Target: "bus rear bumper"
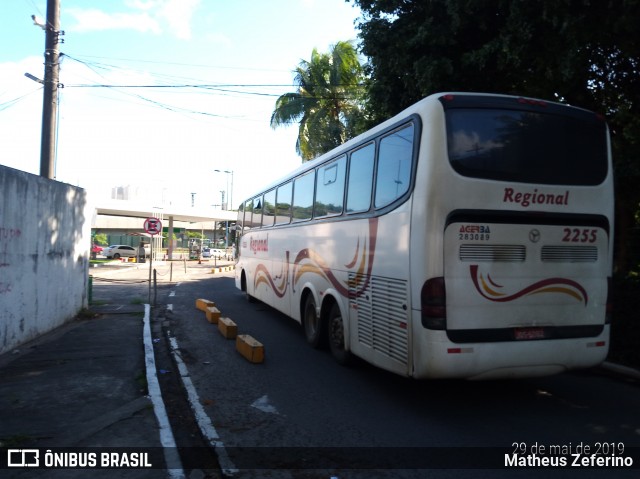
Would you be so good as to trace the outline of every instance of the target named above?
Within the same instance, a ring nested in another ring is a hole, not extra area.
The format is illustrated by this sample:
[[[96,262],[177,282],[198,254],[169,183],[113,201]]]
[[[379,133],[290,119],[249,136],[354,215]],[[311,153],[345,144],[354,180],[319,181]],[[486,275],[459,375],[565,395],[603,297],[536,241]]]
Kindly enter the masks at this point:
[[[606,325],[601,334],[596,337],[549,340],[474,343],[456,344],[449,341],[444,331],[430,331],[430,338],[424,344],[414,348],[414,352],[425,351],[424,356],[414,358],[414,377],[418,379],[423,378],[460,378],[472,380],[502,379],[531,377],[552,375],[575,369],[582,369],[595,366],[603,362],[608,354],[610,326]]]

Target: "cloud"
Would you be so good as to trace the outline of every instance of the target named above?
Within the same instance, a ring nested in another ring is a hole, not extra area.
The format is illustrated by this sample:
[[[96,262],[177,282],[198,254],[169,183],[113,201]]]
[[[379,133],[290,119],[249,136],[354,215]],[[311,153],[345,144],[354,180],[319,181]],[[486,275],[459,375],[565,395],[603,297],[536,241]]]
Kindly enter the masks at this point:
[[[113,30],[132,30],[144,33],[150,32],[156,34],[162,33],[165,27],[177,38],[187,40],[192,37],[191,24],[196,10],[200,4],[201,0],[130,0],[124,3],[131,11],[127,12],[108,12],[98,9],[67,8],[64,13],[69,15],[77,22],[68,29],[70,31],[83,32]]]
[[[67,30],[81,32],[112,30],[133,30],[145,33],[150,32],[157,34],[161,33],[161,29],[159,23],[147,13],[109,13],[96,9],[83,10],[82,9],[71,8],[65,11],[75,19],[77,23]]]
[[[168,0],[163,2],[159,10],[158,15],[168,22],[170,29],[174,34],[178,38],[187,40],[191,38],[191,22],[195,11],[200,4],[200,0]]]
[[[232,41],[228,36],[223,33],[219,32],[210,32],[206,33],[204,37],[207,42],[214,44],[223,46],[228,47],[232,45]]]

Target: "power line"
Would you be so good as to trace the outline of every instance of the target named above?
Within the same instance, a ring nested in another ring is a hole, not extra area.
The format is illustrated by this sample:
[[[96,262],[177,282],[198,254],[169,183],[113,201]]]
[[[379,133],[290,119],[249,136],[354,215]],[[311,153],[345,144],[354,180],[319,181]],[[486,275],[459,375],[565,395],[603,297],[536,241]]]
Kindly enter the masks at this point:
[[[157,61],[151,60],[107,57],[83,55],[82,58],[93,58],[111,60],[141,63],[145,63],[162,65],[185,66],[200,68],[222,69],[235,70],[257,71],[270,72],[284,72],[291,73],[291,70],[270,69],[262,68],[240,67],[225,66],[215,65],[199,64],[176,62]]]
[[[2,103],[0,103],[0,111],[7,109],[13,106],[27,97],[33,94],[33,93],[41,91],[44,87],[40,87],[30,92],[15,98]]]
[[[257,83],[253,84],[231,83],[220,84],[212,83],[176,83],[154,84],[119,84],[101,83],[71,84],[65,83],[65,89],[74,88],[107,89],[139,100],[155,107],[181,114],[205,116],[209,117],[240,120],[247,120],[242,116],[236,116],[224,115],[173,105],[163,101],[156,100],[128,90],[158,90],[181,91],[187,93],[195,89],[198,93],[209,92],[216,92],[221,94],[250,95],[265,97],[279,97],[281,93],[270,93],[266,91],[248,91],[242,89],[251,88],[261,89],[276,88],[290,88],[295,89],[299,86],[288,84],[275,84]],[[84,66],[104,80],[108,80],[105,74],[119,70],[126,72],[131,71],[118,66],[81,60],[67,54],[61,53],[61,61],[67,58]],[[352,98],[344,95],[330,97],[326,96],[315,98],[320,100],[331,99],[347,100]],[[341,85],[346,87],[363,86],[361,85]],[[177,78],[167,75],[162,75],[168,78]],[[314,97],[304,97],[310,100]],[[148,76],[150,73],[145,71]],[[151,75],[160,76],[152,73]]]
[[[203,89],[221,91],[230,93],[245,94],[263,96],[280,96],[280,94],[261,92],[250,92],[234,90],[228,90],[228,88],[297,88],[297,85],[291,84],[272,84],[258,83],[254,84],[230,83],[183,83],[161,84],[118,84],[97,83],[93,84],[66,84],[65,87],[86,88],[130,88],[153,89]],[[104,76],[95,70],[95,68],[107,69],[110,68],[120,68],[110,65],[83,61],[65,54],[64,56],[70,59],[86,66],[103,78]],[[345,88],[352,88],[365,87],[363,83],[357,84],[346,84],[332,85],[332,87]],[[348,99],[346,96],[339,99]],[[308,85],[310,87],[321,85]]]

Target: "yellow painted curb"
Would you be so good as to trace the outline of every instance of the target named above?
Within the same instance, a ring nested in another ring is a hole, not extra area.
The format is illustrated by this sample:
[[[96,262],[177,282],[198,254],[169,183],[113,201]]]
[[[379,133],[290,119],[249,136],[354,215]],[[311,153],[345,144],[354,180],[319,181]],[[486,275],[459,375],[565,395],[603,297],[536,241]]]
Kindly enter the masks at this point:
[[[236,350],[249,361],[252,363],[262,363],[264,360],[264,345],[251,336],[246,334],[244,335],[238,335],[236,339]]]
[[[205,299],[197,299],[196,302],[196,307],[197,309],[205,312],[208,307],[215,307],[215,302]]]
[[[235,270],[235,265],[230,265],[232,266],[224,266],[216,267],[212,268],[211,273],[214,274],[223,272],[227,272]]]
[[[221,317],[218,321],[218,329],[223,336],[227,339],[235,339],[237,335],[237,327],[236,323],[229,318],[225,318]]]
[[[207,307],[205,311],[205,314],[207,319],[209,323],[214,324],[218,324],[219,318],[220,320],[221,313],[218,309],[218,308],[211,306],[213,307]]]

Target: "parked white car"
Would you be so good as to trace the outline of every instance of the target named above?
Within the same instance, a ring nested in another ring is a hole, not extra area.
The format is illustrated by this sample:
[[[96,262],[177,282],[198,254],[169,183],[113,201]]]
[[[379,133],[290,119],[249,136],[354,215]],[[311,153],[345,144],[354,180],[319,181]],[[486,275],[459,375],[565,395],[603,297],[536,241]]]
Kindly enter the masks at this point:
[[[117,259],[121,257],[137,257],[137,249],[131,246],[125,245],[110,245],[102,250],[101,254],[109,258]]]

